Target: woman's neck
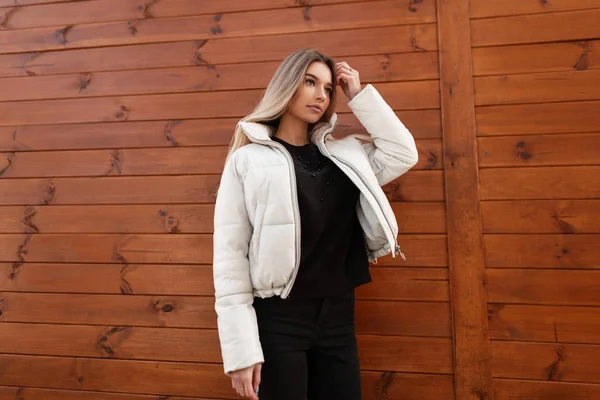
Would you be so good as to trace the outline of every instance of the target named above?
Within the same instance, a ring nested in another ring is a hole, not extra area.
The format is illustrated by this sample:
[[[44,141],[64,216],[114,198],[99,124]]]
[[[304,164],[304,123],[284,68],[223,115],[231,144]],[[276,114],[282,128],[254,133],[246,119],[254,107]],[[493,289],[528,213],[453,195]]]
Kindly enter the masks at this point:
[[[295,146],[301,146],[308,143],[308,124],[305,122],[288,113],[287,113],[282,116],[275,136],[288,143]]]

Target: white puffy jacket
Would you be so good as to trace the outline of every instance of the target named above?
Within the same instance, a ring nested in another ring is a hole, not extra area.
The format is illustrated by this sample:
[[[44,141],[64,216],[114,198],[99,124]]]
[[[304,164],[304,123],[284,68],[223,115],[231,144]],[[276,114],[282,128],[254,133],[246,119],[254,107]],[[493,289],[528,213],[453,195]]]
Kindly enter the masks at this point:
[[[225,165],[216,201],[214,219],[214,259],[213,266],[220,345],[226,374],[264,361],[258,331],[256,315],[253,306],[253,298],[278,295],[285,298],[289,295],[297,273],[300,257],[300,224],[294,168],[291,157],[282,145],[270,139],[268,127],[262,124],[241,122],[241,126],[251,142],[233,153]],[[418,155],[414,139],[374,87],[369,84],[347,104],[372,138],[367,142],[351,135],[342,139],[331,139],[329,135],[334,131],[338,116],[334,114],[329,123],[319,123],[311,134],[311,141],[346,174],[361,191],[356,212],[364,232],[369,261],[390,253],[395,257],[398,253],[404,258],[396,241],[398,230],[394,213],[381,187],[404,173],[417,163]]]

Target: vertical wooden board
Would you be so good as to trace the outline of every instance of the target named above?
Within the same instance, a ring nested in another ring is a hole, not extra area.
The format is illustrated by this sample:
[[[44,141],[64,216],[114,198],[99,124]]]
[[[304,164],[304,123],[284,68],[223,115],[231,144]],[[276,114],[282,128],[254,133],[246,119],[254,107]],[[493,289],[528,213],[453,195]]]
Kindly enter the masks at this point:
[[[483,284],[484,260],[478,187],[478,173],[473,90],[470,29],[467,0],[438,0],[438,23],[440,58],[440,83],[442,104],[445,189],[451,296],[453,320],[455,395],[459,400],[477,400],[493,398],[485,289]]]

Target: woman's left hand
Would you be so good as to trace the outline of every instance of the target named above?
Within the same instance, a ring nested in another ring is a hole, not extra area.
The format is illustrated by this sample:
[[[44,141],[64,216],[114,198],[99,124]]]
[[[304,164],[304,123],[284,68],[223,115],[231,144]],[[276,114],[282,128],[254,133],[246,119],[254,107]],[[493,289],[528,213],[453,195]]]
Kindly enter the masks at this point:
[[[359,74],[356,70],[352,68],[345,62],[340,62],[336,64],[336,75],[337,83],[343,90],[343,91],[350,101],[362,90]]]

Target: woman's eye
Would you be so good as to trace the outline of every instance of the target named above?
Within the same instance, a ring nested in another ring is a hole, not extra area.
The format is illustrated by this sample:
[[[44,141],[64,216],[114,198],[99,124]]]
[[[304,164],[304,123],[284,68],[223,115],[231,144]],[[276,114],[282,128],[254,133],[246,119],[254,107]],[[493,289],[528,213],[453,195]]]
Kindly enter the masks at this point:
[[[315,83],[315,81],[311,79],[308,79],[307,78],[306,83],[310,85],[314,85]]]
[[[333,95],[332,94],[332,89],[328,88],[327,87],[326,91],[329,96]]]

